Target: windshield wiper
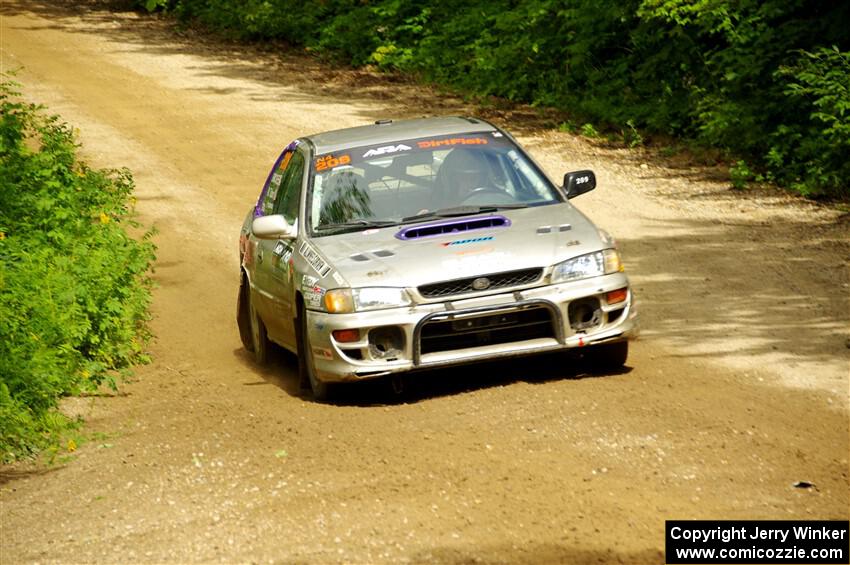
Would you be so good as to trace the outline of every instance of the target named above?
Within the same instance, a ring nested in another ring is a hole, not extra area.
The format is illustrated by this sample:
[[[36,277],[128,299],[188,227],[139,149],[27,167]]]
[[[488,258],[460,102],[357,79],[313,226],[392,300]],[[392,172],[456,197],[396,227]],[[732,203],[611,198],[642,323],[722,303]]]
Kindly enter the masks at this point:
[[[470,215],[507,209],[515,209],[526,208],[527,204],[505,204],[503,205],[465,206],[460,206],[442,209],[406,217],[402,218],[402,223],[420,220],[434,218],[443,218]]]
[[[357,219],[344,222],[323,224],[315,228],[316,231],[322,231],[335,229],[358,228],[379,228],[397,225],[397,221],[383,220],[376,220]]]

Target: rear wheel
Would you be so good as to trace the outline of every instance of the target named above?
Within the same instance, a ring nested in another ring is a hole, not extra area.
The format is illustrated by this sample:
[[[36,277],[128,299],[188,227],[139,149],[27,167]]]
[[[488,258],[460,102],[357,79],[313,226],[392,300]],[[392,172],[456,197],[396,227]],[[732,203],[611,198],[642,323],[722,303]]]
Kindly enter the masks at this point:
[[[316,374],[307,325],[305,309],[302,307],[299,312],[299,328],[298,351],[299,374],[303,385],[308,384],[316,401],[326,401],[329,397],[330,389],[330,385],[323,381],[319,380]]]
[[[255,361],[259,364],[264,364],[268,361],[270,345],[267,335],[266,327],[257,313],[254,302],[249,289],[246,292],[250,324],[252,350],[254,354]]]
[[[586,351],[586,356],[591,363],[594,370],[598,372],[615,372],[621,369],[627,361],[629,349],[629,341],[621,341],[613,343],[592,346]]]

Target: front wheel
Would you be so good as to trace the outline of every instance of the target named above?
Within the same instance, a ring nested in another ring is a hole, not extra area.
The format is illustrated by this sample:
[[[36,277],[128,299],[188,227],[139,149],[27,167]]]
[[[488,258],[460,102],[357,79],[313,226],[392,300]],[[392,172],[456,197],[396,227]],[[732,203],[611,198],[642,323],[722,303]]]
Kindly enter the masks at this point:
[[[322,381],[316,376],[306,317],[306,310],[302,307],[299,314],[298,362],[299,374],[303,384],[309,384],[312,393],[315,400],[320,401],[324,401],[329,398],[330,390],[330,386],[327,382]]]
[[[590,346],[585,354],[592,365],[593,370],[598,372],[607,373],[619,371],[625,364],[628,358],[629,346],[629,341],[621,341],[619,342]]]
[[[254,302],[249,289],[246,292],[247,297],[251,336],[251,351],[253,351],[255,360],[260,365],[267,363],[269,357],[270,343],[264,323],[257,313]]]
[[[237,304],[237,312],[236,319],[241,341],[245,349],[250,352],[254,351],[250,313],[249,295],[250,291],[250,285],[246,276],[243,272],[240,276],[240,283]]]

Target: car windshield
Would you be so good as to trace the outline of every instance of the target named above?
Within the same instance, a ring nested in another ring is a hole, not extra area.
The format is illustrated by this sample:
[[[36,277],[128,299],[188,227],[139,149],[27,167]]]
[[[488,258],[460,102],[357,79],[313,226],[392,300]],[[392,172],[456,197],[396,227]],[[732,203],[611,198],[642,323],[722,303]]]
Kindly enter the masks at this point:
[[[343,151],[317,155],[315,162],[308,205],[310,227],[318,235],[417,221],[440,215],[441,211],[458,216],[458,210],[467,210],[468,214],[495,209],[544,205],[562,201],[558,192],[518,148],[499,131],[449,136],[429,137],[347,149]]]

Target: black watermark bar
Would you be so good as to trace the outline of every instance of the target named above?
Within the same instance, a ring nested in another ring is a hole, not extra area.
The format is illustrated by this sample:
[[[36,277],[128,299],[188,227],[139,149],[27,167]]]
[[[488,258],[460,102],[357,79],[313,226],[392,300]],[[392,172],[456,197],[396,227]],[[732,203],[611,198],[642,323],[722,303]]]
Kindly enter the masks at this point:
[[[665,530],[665,546],[666,564],[716,564],[727,563],[750,564],[850,564],[850,521],[741,521],[667,520]]]

